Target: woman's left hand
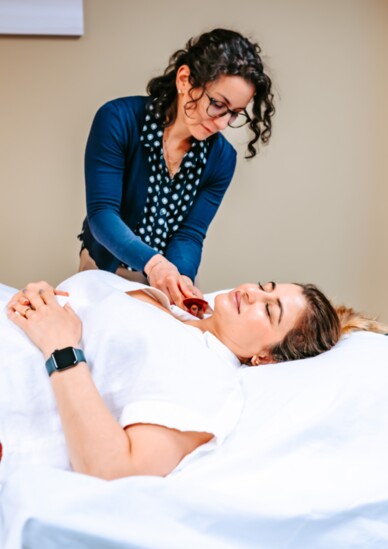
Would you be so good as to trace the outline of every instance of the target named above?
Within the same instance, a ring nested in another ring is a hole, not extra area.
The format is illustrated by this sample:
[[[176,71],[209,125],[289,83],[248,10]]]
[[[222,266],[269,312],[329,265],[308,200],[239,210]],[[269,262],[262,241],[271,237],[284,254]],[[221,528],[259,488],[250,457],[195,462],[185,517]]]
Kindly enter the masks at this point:
[[[42,352],[47,360],[53,351],[67,347],[77,347],[81,339],[82,329],[81,321],[68,303],[61,307],[56,300],[53,288],[46,284],[36,283],[27,286],[22,292],[15,295],[8,304],[8,315],[11,320],[24,331],[31,340]]]

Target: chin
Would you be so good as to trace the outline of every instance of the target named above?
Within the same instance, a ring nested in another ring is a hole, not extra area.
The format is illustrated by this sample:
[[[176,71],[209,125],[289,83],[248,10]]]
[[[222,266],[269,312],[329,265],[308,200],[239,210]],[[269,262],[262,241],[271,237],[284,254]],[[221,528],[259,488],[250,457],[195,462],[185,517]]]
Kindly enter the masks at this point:
[[[207,131],[205,128],[200,125],[196,126],[191,129],[191,133],[194,138],[200,141],[202,141],[208,138],[215,133]]]
[[[224,305],[228,306],[229,302],[228,294],[227,292],[223,292],[216,295],[214,299],[213,310],[216,311],[216,308],[219,312],[223,307]]]

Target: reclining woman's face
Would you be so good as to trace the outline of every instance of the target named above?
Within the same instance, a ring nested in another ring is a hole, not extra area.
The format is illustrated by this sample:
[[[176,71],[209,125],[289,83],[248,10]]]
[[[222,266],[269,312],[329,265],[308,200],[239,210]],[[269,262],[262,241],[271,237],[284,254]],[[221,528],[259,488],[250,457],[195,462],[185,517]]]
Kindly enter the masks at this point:
[[[276,284],[272,281],[263,285],[253,284],[244,284],[227,293],[216,295],[213,318],[214,334],[240,358],[244,360],[250,359],[253,365],[268,363],[272,361],[269,351],[274,345],[281,342],[290,330],[296,326],[307,307],[307,303],[300,286],[293,284]]]

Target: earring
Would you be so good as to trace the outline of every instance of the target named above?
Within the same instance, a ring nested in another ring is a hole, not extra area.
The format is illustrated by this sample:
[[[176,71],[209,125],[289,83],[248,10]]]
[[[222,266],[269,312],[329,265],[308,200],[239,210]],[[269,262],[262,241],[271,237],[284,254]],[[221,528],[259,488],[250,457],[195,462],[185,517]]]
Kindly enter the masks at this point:
[[[177,91],[179,95],[182,94],[182,90],[178,89]]]

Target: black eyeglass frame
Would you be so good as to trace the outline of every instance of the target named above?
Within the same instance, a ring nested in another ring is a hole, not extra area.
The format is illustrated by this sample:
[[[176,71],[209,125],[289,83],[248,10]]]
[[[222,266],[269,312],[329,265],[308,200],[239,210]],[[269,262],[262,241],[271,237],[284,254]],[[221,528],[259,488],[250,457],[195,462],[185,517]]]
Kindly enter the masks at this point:
[[[228,114],[231,115],[227,125],[233,129],[241,128],[252,120],[249,115],[244,108],[244,110],[238,112],[231,110],[225,102],[215,99],[209,95],[205,90],[204,93],[209,100],[209,104],[206,110],[207,114],[212,118],[220,118]],[[223,105],[226,111],[221,114],[212,115],[209,109],[216,104]],[[232,125],[231,122],[237,121],[239,118],[245,120],[240,124],[236,125]]]

